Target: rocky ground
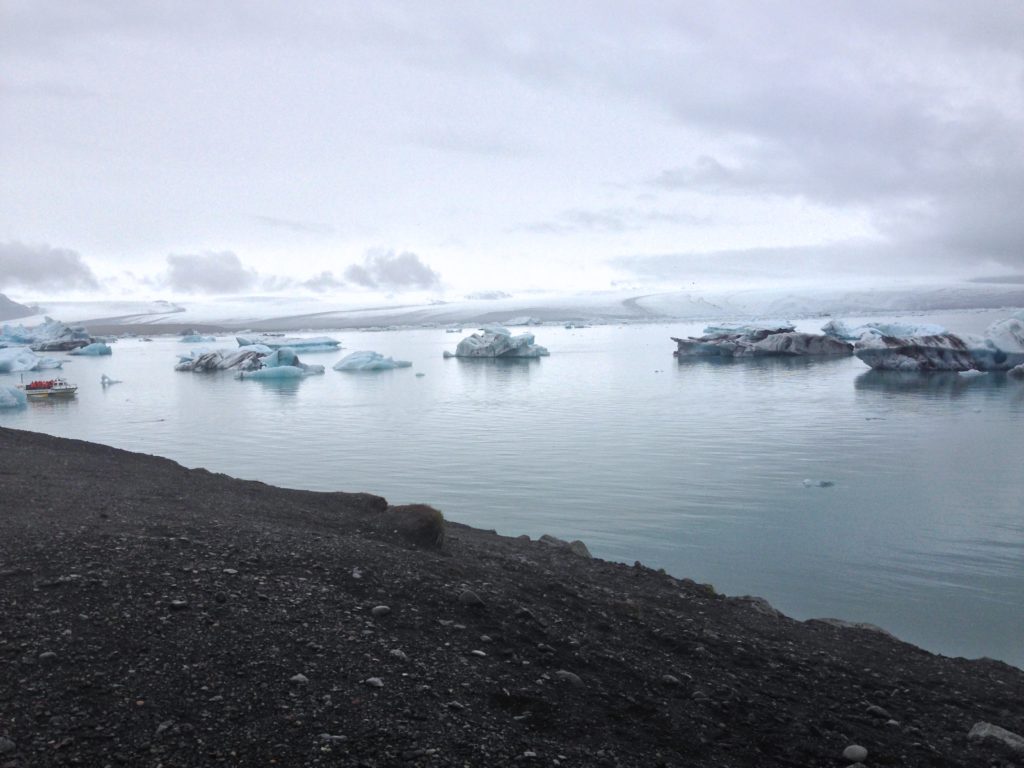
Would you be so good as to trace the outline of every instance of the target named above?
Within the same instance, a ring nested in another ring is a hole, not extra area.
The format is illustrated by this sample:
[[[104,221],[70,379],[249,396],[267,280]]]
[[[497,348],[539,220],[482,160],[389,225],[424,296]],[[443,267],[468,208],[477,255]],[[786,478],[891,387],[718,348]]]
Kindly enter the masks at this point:
[[[999,662],[942,658],[869,629],[790,620],[758,600],[720,596],[711,587],[644,568],[590,559],[581,549],[501,536],[448,522],[441,531],[429,510],[394,510],[377,496],[290,491],[182,467],[170,461],[76,441],[0,428],[0,768],[65,765],[100,766],[794,766],[1001,766],[1024,765],[1010,737],[967,738],[979,721],[1024,734],[1024,672]]]

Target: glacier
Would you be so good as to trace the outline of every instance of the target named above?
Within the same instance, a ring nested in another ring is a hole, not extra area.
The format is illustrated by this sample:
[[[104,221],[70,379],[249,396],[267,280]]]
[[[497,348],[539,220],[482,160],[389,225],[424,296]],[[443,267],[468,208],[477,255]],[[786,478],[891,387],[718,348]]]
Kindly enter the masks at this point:
[[[24,392],[16,387],[7,385],[0,385],[0,408],[11,408],[22,407],[27,404],[27,398]]]
[[[21,347],[12,347],[0,348],[0,373],[12,373],[47,370],[61,368],[63,361],[50,357],[42,357],[36,354],[27,347]]]
[[[102,342],[94,342],[85,346],[73,349],[68,352],[69,355],[92,356],[103,356],[112,354],[112,350],[110,346]]]
[[[340,341],[324,336],[306,338],[280,337],[260,335],[261,336],[237,336],[236,340],[241,348],[256,345],[262,345],[272,349],[285,348],[285,347],[302,352],[325,352],[337,350],[341,345]]]
[[[700,337],[679,338],[671,337],[678,345],[675,354],[678,358],[691,357],[723,357],[727,358],[765,356],[794,356],[849,355],[854,349],[849,343],[828,336],[796,332],[791,325],[786,324],[774,328],[749,325],[735,326],[710,326],[714,329],[731,328],[720,332],[713,332]]]
[[[506,327],[495,324],[486,324],[479,327],[480,333],[475,333],[461,340],[457,346],[455,353],[444,351],[444,357],[473,358],[535,358],[549,355],[549,351],[544,347],[535,344],[535,336],[530,333],[524,333],[513,336]]]
[[[385,357],[381,354],[374,351],[356,351],[343,358],[334,365],[333,369],[337,371],[355,372],[389,370],[400,368],[411,367],[412,363],[408,361],[396,360],[390,357]]]
[[[934,371],[1008,371],[1024,363],[1024,312],[1019,312],[1010,318],[998,321],[989,326],[984,336],[948,333],[905,337],[865,335],[855,344],[854,354],[873,369],[929,372]]]

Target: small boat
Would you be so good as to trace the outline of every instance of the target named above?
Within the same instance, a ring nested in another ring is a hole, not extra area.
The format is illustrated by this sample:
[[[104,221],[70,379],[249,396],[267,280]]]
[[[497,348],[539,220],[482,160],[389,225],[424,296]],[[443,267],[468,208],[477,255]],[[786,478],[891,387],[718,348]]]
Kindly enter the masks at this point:
[[[62,378],[54,378],[56,379],[36,380],[24,385],[18,385],[29,399],[38,399],[54,397],[74,397],[77,391],[77,385],[70,384],[68,381]]]

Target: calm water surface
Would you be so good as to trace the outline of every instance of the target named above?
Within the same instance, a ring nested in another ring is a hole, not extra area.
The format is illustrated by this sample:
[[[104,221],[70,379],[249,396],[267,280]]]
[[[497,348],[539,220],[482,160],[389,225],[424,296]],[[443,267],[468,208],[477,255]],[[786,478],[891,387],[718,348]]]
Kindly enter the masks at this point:
[[[63,373],[81,387],[76,400],[0,412],[0,424],[170,457],[184,464],[290,487],[377,492],[394,503],[431,502],[453,519],[512,535],[546,533],[585,540],[596,556],[656,566],[709,583],[728,594],[758,594],[795,618],[834,616],[879,624],[907,640],[950,655],[991,656],[1024,666],[1024,385],[1000,376],[886,376],[871,372],[855,358],[805,361],[675,362],[669,336],[698,332],[700,327],[675,324],[577,329],[537,328],[538,341],[553,352],[543,360],[502,362],[441,359],[461,337],[438,330],[339,333],[344,351],[303,357],[327,367],[325,375],[281,383],[236,380],[231,374],[178,374],[172,368],[184,346],[175,339],[120,340],[108,359],[69,358]],[[413,361],[414,368],[371,374],[342,374],[329,368],[343,353],[365,348]],[[124,382],[104,390],[98,383],[103,372]],[[832,487],[804,487],[803,479],[834,481]]]

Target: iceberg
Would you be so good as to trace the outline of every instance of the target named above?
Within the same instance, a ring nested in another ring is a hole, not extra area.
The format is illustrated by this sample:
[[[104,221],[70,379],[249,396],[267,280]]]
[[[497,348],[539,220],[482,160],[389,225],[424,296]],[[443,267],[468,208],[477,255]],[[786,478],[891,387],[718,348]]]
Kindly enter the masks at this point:
[[[787,321],[777,322],[769,322],[733,323],[724,323],[706,326],[703,331],[703,335],[732,334],[747,334],[768,331],[774,333],[791,332],[795,331],[795,325]]]
[[[14,347],[0,348],[0,373],[13,373],[62,368],[63,361],[50,357],[41,357],[37,355],[28,348],[24,347]]]
[[[190,333],[182,336],[179,340],[183,343],[204,343],[216,341],[216,338],[212,336],[205,336],[195,333]]]
[[[857,357],[874,369],[910,371],[1007,371],[1024,363],[1024,321],[1019,315],[992,324],[982,337],[970,334],[959,335],[951,333],[902,337],[865,335],[856,344],[854,350]]]
[[[335,351],[342,345],[339,341],[325,336],[306,338],[277,337],[261,335],[252,337],[246,336],[237,336],[236,339],[240,347],[262,345],[274,349],[286,347],[303,352]]]
[[[260,367],[259,361],[265,356],[270,354],[272,350],[264,345],[251,345],[236,349],[222,350],[194,350],[187,355],[179,355],[179,360],[174,369],[179,371],[206,372],[220,370],[254,370]]]
[[[1019,381],[1024,381],[1024,363],[1009,370],[1008,376],[1015,379]]]
[[[942,325],[923,323],[877,322],[866,323],[855,327],[843,320],[831,320],[823,326],[821,330],[825,335],[847,341],[856,341],[866,334],[878,336],[888,336],[904,338],[914,336],[931,336],[938,335],[948,332]]]
[[[238,373],[238,378],[273,379],[300,378],[304,376],[324,373],[324,366],[305,364],[300,361],[297,354],[290,348],[284,347],[272,351],[256,360],[256,365],[253,369],[243,370]]]
[[[849,343],[827,336],[796,332],[790,324],[776,327],[735,326],[735,330],[707,334],[703,336],[684,339],[671,337],[678,344],[675,354],[678,358],[691,357],[717,357],[794,356],[849,355],[854,348]]]
[[[549,355],[548,349],[535,344],[535,336],[529,332],[513,336],[505,326],[490,324],[479,327],[482,333],[475,333],[461,340],[458,345],[454,354],[445,351],[444,357],[475,358],[535,358]]]
[[[372,351],[357,351],[348,355],[336,363],[332,368],[337,371],[355,372],[389,370],[410,367],[412,362],[385,357],[379,353]]]
[[[0,347],[5,346],[23,345],[30,346],[36,351],[66,351],[87,345],[93,340],[88,331],[82,326],[70,326],[46,316],[44,322],[38,326],[26,327],[20,324],[16,325],[4,324],[0,333]]]
[[[13,408],[22,407],[27,404],[27,398],[24,392],[16,387],[5,385],[0,385],[0,408]]]
[[[98,356],[111,355],[112,351],[111,347],[105,343],[101,342],[94,342],[82,347],[71,350],[67,353],[71,355],[92,356]]]
[[[101,374],[101,386],[105,388],[111,385],[115,384],[122,383],[120,380],[113,379],[106,374]]]

